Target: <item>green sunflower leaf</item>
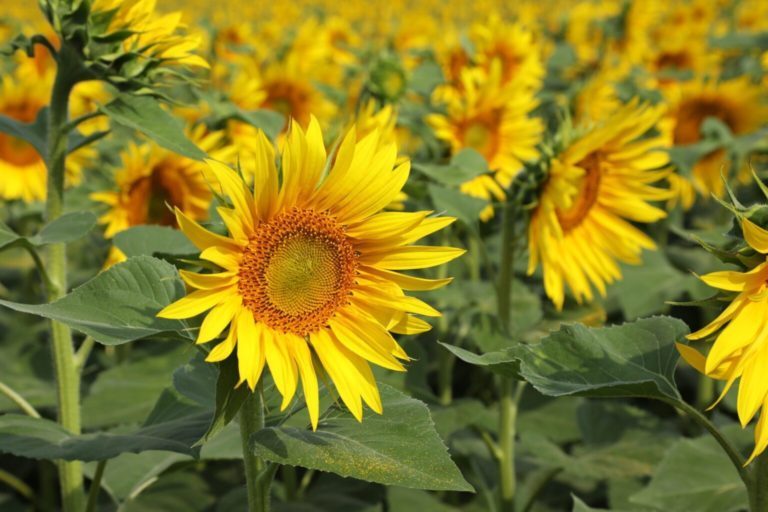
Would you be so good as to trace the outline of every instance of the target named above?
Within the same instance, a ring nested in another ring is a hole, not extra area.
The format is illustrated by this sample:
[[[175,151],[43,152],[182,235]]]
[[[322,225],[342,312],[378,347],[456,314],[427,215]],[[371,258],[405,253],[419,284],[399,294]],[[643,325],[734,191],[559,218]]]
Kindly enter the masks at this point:
[[[15,414],[7,414],[0,416],[0,451],[27,458],[53,460],[57,459],[90,461],[110,459],[122,453],[138,453],[151,450],[162,450],[194,455],[198,452],[190,447],[206,428],[210,419],[209,410],[201,413],[157,423],[147,424],[134,432],[122,433],[101,432],[79,435],[73,435],[58,424],[50,420]]]
[[[121,263],[103,272],[62,298],[50,304],[23,304],[0,299],[0,305],[15,310],[59,321],[94,338],[98,342],[108,345],[115,345],[163,333],[180,332],[183,336],[191,339],[185,323],[175,320],[160,319],[155,316],[162,308],[184,295],[185,290],[176,270],[171,264],[146,256],[140,256]]]
[[[469,196],[455,189],[444,187],[437,185],[431,184],[427,186],[436,210],[442,212],[455,216],[466,225],[472,227],[476,225],[482,211],[488,204],[485,200]]]
[[[473,491],[451,459],[435,428],[426,405],[386,385],[380,385],[384,415],[369,414],[361,424],[347,412],[335,407],[322,417],[317,432],[285,427],[273,427],[260,430],[251,436],[251,445],[256,455],[272,462],[331,472],[339,475],[377,483],[413,488],[435,490]]]
[[[96,215],[88,211],[78,211],[64,214],[43,227],[38,234],[28,240],[35,245],[42,245],[56,243],[66,243],[74,241],[83,237],[93,229],[97,221]]]
[[[0,220],[0,250],[7,247],[20,245],[31,246],[40,246],[53,243],[68,243],[84,237],[96,225],[97,219],[93,212],[83,211],[78,211],[65,214],[44,226],[39,233],[31,237],[26,237],[16,233]]]
[[[681,399],[674,380],[674,374],[679,358],[675,343],[683,339],[689,328],[681,321],[673,318],[659,316],[611,327],[591,328],[578,324],[565,325],[536,344],[517,344],[507,349],[478,355],[454,346],[443,345],[462,360],[470,364],[486,367],[497,373],[526,380],[544,395],[552,396],[625,397],[642,397],[676,401]]]
[[[205,434],[196,444],[200,445],[206,443],[217,435],[234,419],[250,392],[245,385],[237,386],[239,376],[236,358],[229,358],[219,364],[219,371],[216,383],[216,389],[215,408],[213,418],[209,427]]]
[[[184,233],[179,230],[164,226],[148,225],[140,225],[121,231],[114,236],[114,245],[124,253],[127,257],[165,255],[181,256],[199,253],[199,249],[191,243]]]
[[[722,449],[711,436],[706,435],[695,439],[681,439],[671,448],[657,468],[648,486],[630,498],[631,502],[639,505],[669,512],[686,512],[692,510],[700,512],[732,512],[748,509],[748,499],[746,489],[739,475]],[[735,434],[738,444],[746,446],[750,444],[749,433],[743,433],[735,426],[727,431]]]
[[[102,111],[118,124],[134,129],[142,133],[161,146],[183,156],[197,160],[205,158],[206,154],[185,136],[182,123],[160,107],[158,101],[152,97],[127,94],[122,94],[106,105],[100,107]]]
[[[679,400],[680,396],[675,384],[674,375],[679,356],[674,342],[681,341],[688,332],[688,328],[682,321],[668,317],[653,317],[622,325],[600,328],[590,328],[579,324],[566,325],[535,345],[519,345],[512,351],[521,364],[520,375],[542,393],[551,396],[575,395],[597,397],[638,397]]]

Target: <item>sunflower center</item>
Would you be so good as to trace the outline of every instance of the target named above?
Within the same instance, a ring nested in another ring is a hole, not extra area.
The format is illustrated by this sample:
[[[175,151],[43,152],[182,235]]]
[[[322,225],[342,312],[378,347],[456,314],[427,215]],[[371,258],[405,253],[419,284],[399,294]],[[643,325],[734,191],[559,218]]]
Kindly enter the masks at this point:
[[[276,330],[304,336],[323,327],[340,306],[346,304],[349,290],[353,284],[357,266],[357,255],[344,230],[330,215],[309,209],[294,208],[260,225],[244,250],[239,273],[239,289],[245,306],[252,311],[255,319]]]
[[[267,84],[266,89],[267,97],[265,105],[287,116],[291,116],[298,120],[301,124],[306,124],[309,120],[311,96],[311,91],[303,84],[296,82],[285,80],[278,80]]]
[[[674,69],[675,70],[686,70],[692,67],[691,57],[689,53],[682,51],[670,51],[661,53],[656,60],[656,67],[660,70]]]
[[[171,226],[175,225],[175,218],[172,212],[166,205],[181,207],[184,203],[177,177],[179,173],[177,167],[159,164],[152,169],[150,175],[139,179],[132,183],[128,191],[128,200],[130,204],[129,213],[129,225],[148,224],[155,224]]]
[[[601,168],[600,158],[597,153],[591,153],[576,165],[586,171],[579,185],[579,191],[572,206],[566,210],[558,210],[557,214],[559,222],[564,233],[568,232],[580,225],[598,198],[601,178]]]
[[[728,104],[715,98],[703,98],[695,98],[682,103],[679,109],[677,117],[677,121],[674,133],[674,139],[676,144],[691,144],[697,142],[701,139],[701,127],[704,121],[709,117],[714,117],[720,120],[724,123],[733,131],[737,131],[737,124],[734,119]]]
[[[42,158],[32,145],[21,139],[6,134],[0,133],[0,159],[17,166],[25,166],[34,164],[40,162]],[[7,106],[2,113],[7,116],[19,121],[27,123],[34,121],[40,109],[40,106],[31,102],[26,101],[16,104]]]
[[[497,133],[499,126],[498,114],[493,112],[481,117],[469,121],[464,127],[463,132],[463,141],[465,146],[474,149],[480,153],[488,160],[492,160],[497,150],[498,140]]]
[[[26,166],[34,164],[41,161],[40,155],[30,144],[23,140],[9,135],[0,133],[0,159],[16,166]]]

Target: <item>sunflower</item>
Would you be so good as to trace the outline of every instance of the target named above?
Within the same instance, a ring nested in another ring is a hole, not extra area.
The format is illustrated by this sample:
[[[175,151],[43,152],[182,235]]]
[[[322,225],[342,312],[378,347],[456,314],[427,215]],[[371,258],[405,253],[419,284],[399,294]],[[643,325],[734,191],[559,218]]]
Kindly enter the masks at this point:
[[[100,217],[100,223],[106,225],[105,236],[109,238],[130,227],[143,224],[175,225],[175,216],[168,210],[166,203],[183,211],[188,217],[197,220],[206,219],[212,195],[211,186],[203,171],[208,168],[201,162],[187,158],[149,143],[140,144],[130,143],[125,151],[121,153],[122,166],[115,175],[117,190],[93,193],[91,199],[109,205],[109,210]],[[190,139],[213,158],[230,159],[233,155],[232,147],[222,145],[224,134],[220,132],[207,132],[205,126],[199,125],[190,132]]]
[[[47,169],[43,158],[31,144],[19,138],[0,131],[0,198],[7,200],[21,199],[25,202],[41,201],[46,197]],[[41,76],[32,60],[27,60],[12,72],[3,76],[0,85],[0,114],[25,123],[34,122],[42,108],[47,105],[53,81],[53,69]],[[81,178],[83,166],[90,160],[94,153],[92,148],[84,147],[67,157],[66,177],[68,185],[78,184]]]
[[[540,142],[544,128],[542,120],[529,114],[538,106],[538,101],[532,92],[512,84],[502,85],[499,65],[493,65],[490,74],[478,69],[467,68],[463,71],[461,90],[440,88],[435,93],[437,101],[445,100],[447,113],[428,115],[427,120],[438,138],[448,143],[453,154],[467,147],[478,151],[486,160],[493,171],[493,175],[481,175],[461,185],[461,191],[468,195],[488,200],[505,200],[504,188],[510,185],[515,175],[523,167],[523,162],[537,158],[538,154],[536,146]],[[480,215],[483,220],[487,220],[493,216],[493,209],[489,204]]]
[[[432,280],[401,274],[400,270],[427,268],[448,262],[465,252],[454,248],[410,245],[414,242],[451,224],[454,218],[428,216],[428,212],[378,212],[393,200],[408,178],[410,163],[395,166],[397,155],[395,144],[383,142],[376,130],[358,142],[354,127],[345,135],[334,158],[327,157],[318,121],[312,116],[305,134],[298,123],[292,123],[281,154],[282,176],[278,177],[272,146],[263,134],[255,189],[252,193],[235,171],[210,159],[208,164],[233,206],[217,208],[229,231],[228,238],[208,231],[177,208],[176,215],[182,231],[202,250],[201,258],[222,267],[219,273],[203,274],[182,271],[183,280],[195,291],[157,313],[162,318],[185,319],[208,312],[201,325],[196,343],[209,343],[230,327],[206,358],[210,362],[225,360],[236,350],[240,380],[254,390],[266,363],[283,398],[282,409],[290,403],[301,380],[312,426],[316,428],[319,414],[317,364],[331,377],[343,402],[358,420],[362,420],[362,401],[379,414],[383,409],[369,363],[400,372],[409,358],[390,333],[413,334],[429,330],[429,324],[413,315],[440,316],[436,310],[420,300],[405,295],[404,290],[431,290],[447,284],[451,279]],[[331,168],[323,179],[325,166]]]
[[[533,33],[520,23],[506,23],[497,15],[491,15],[486,22],[473,23],[466,36],[456,31],[449,30],[446,35],[441,36],[442,44],[438,47],[438,51],[446,81],[459,91],[464,84],[462,75],[467,68],[477,67],[490,74],[492,66],[498,66],[499,81],[503,86],[514,82],[516,86],[534,89],[539,89],[545,73],[540,46],[535,40]]]
[[[501,72],[500,80],[502,84],[514,83],[536,89],[540,88],[545,72],[541,54],[541,49],[535,39],[533,33],[521,24],[504,22],[498,15],[492,15],[486,23],[475,23],[471,29],[470,38],[475,48],[477,64],[489,71],[494,61],[499,61]]]
[[[763,102],[763,93],[760,87],[752,84],[745,76],[718,83],[707,81],[695,81],[683,84],[668,93],[668,99],[671,105],[670,116],[674,123],[674,145],[683,146],[697,143],[702,140],[701,129],[707,118],[716,118],[727,126],[734,135],[741,135],[753,132],[762,126],[768,118],[768,110]],[[725,187],[720,174],[731,175],[730,163],[724,150],[716,150],[706,155],[696,163],[693,169],[692,182],[697,191],[705,197],[713,194],[721,198],[725,192]],[[737,170],[737,178],[743,182],[749,179],[749,172],[747,168]]]
[[[297,120],[303,127],[307,127],[312,114],[318,115],[323,122],[327,122],[337,113],[337,108],[316,85],[312,79],[315,74],[314,66],[304,60],[302,56],[294,52],[290,52],[283,60],[264,65],[261,70],[254,71],[258,77],[253,79],[259,81],[264,97],[261,107],[274,110],[286,116]]]
[[[715,342],[706,357],[690,346],[678,344],[678,349],[685,360],[703,374],[716,379],[726,381],[725,389],[716,404],[725,396],[737,379],[741,378],[738,395],[737,410],[741,425],[745,427],[763,407],[755,432],[755,448],[747,464],[764,451],[768,445],[768,382],[765,377],[765,369],[768,364],[768,276],[768,232],[747,219],[742,219],[742,228],[747,244],[763,257],[764,261],[747,272],[720,271],[701,276],[702,280],[711,287],[737,294],[726,309],[711,323],[702,329],[687,336],[691,340],[700,340],[712,337],[717,333]]]
[[[397,110],[390,104],[386,104],[377,111],[376,100],[370,100],[359,110],[355,124],[358,140],[362,140],[366,136],[374,131],[378,131],[382,142],[389,144],[395,142],[400,147],[398,134],[396,130]],[[401,211],[405,209],[404,201],[409,197],[401,190],[387,207],[387,209]],[[398,163],[406,161],[407,157],[402,156],[398,158]]]
[[[170,64],[190,67],[209,68],[208,63],[201,57],[193,53],[203,42],[202,36],[183,33],[184,26],[181,22],[181,12],[175,12],[159,15],[155,12],[157,0],[93,0],[91,7],[91,15],[94,19],[105,18],[110,20],[108,33],[128,30],[134,33],[123,42],[124,51],[137,52],[144,56],[160,59]]]
[[[621,78],[615,71],[614,67],[604,67],[587,79],[574,99],[573,110],[574,120],[577,125],[585,125],[602,122],[606,119],[621,106],[621,101],[616,87]]]
[[[662,107],[640,106],[634,102],[620,108],[614,115],[573,142],[553,160],[529,225],[529,275],[542,263],[545,291],[558,309],[563,309],[565,283],[579,303],[593,299],[593,286],[604,296],[607,285],[621,277],[617,261],[639,265],[641,249],[654,249],[655,245],[649,237],[632,225],[630,221],[648,223],[666,217],[664,211],[648,203],[668,199],[669,192],[651,185],[666,176],[668,137],[651,134],[663,114]]]

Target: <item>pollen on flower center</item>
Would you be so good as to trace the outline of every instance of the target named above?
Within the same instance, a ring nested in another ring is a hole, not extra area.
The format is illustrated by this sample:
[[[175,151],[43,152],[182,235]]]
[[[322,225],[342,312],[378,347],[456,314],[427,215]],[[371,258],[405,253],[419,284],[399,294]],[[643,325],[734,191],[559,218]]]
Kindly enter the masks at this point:
[[[245,306],[252,311],[255,319],[274,329],[303,336],[322,328],[337,309],[345,304],[356,273],[357,255],[344,230],[330,215],[309,209],[294,208],[259,226],[244,251],[239,273],[239,288]]]
[[[600,156],[596,153],[591,153],[576,165],[585,170],[585,174],[581,179],[579,191],[574,200],[573,204],[569,209],[564,211],[558,210],[557,215],[563,232],[568,232],[580,225],[596,201],[598,197],[601,178],[600,161]]]

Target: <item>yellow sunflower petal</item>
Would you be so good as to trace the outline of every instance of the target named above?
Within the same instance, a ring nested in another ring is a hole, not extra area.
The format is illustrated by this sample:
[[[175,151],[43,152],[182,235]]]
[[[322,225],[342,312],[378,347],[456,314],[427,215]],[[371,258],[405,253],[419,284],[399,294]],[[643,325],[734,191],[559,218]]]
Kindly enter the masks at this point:
[[[201,325],[196,342],[198,344],[206,343],[217,337],[226,327],[230,323],[242,304],[242,298],[238,295],[232,295],[223,302],[212,308],[206,316]]]
[[[268,365],[276,386],[284,399],[281,404],[281,410],[285,410],[295,395],[297,384],[297,373],[296,362],[286,350],[282,337],[296,337],[295,335],[287,334],[279,334],[268,329],[264,330],[265,335],[264,344],[266,359]]]
[[[768,231],[755,224],[748,219],[744,218],[742,221],[742,229],[747,243],[755,250],[763,254],[768,254]]]
[[[185,283],[190,286],[197,289],[207,289],[207,290],[226,287],[234,285],[237,281],[237,274],[233,272],[225,272],[213,274],[200,274],[184,270],[179,270],[180,276]]]
[[[418,246],[407,246],[377,253],[366,253],[361,256],[361,262],[371,266],[388,270],[403,270],[427,268],[443,264],[448,262],[464,254],[466,250],[449,247]]]
[[[229,298],[236,292],[230,288],[220,288],[222,289],[204,290],[195,291],[162,309],[157,315],[159,318],[174,319],[184,319],[196,316],[210,309]]]

